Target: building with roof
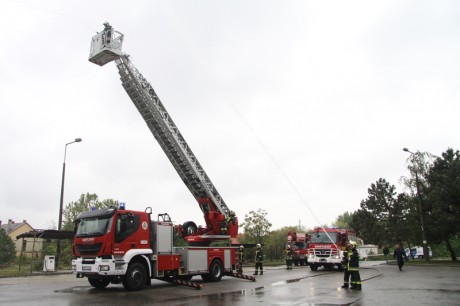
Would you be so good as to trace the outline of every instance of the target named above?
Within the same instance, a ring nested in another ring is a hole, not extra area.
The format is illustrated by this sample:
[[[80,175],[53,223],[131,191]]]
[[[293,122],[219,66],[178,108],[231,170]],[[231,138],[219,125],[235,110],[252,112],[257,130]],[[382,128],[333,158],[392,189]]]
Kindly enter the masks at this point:
[[[16,250],[16,254],[18,257],[21,253],[25,254],[32,255],[37,252],[41,252],[42,243],[38,243],[35,239],[31,238],[25,239],[18,239],[17,236],[34,230],[32,226],[28,224],[26,220],[24,220],[21,222],[16,222],[9,218],[8,223],[4,224],[0,221],[0,226],[12,240],[15,244]]]

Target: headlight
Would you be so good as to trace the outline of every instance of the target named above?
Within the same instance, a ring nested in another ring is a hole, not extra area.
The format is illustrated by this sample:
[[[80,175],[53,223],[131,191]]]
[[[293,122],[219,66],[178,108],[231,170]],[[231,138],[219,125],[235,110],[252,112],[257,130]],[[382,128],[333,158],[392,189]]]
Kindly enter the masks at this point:
[[[99,267],[99,271],[110,271],[110,266],[106,265],[100,265]]]
[[[308,257],[309,258],[311,259],[315,257],[315,255],[311,254],[309,254]]]

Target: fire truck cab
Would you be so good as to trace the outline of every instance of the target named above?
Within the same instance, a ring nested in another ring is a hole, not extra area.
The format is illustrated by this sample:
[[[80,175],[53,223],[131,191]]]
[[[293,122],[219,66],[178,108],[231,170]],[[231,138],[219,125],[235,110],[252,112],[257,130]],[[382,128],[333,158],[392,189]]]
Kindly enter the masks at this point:
[[[311,234],[311,239],[309,247],[308,263],[312,271],[316,271],[319,267],[330,268],[337,267],[339,271],[343,271],[342,261],[343,253],[346,249],[346,245],[347,241],[352,240],[356,241],[356,235],[354,231],[350,229],[338,228],[325,228],[321,227],[319,228],[315,228]]]

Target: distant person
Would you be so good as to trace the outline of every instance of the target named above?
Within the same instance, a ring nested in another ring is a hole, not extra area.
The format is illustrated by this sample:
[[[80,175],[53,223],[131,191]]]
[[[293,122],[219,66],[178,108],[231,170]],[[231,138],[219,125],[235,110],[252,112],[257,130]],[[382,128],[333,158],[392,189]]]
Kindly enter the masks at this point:
[[[261,244],[257,244],[256,246],[255,259],[255,273],[252,275],[258,275],[258,271],[260,268],[260,275],[263,275],[263,262],[264,256]]]
[[[343,254],[343,257],[341,263],[343,267],[344,271],[344,283],[342,287],[347,289],[349,288],[350,274],[350,269],[349,265],[348,256],[349,249],[350,247],[349,242],[346,242],[346,249]]]
[[[287,270],[292,270],[292,251],[290,247],[288,245],[285,250],[285,258],[286,262]]]
[[[383,253],[386,261],[388,264],[388,260],[389,250],[387,246],[384,246],[383,249]]]
[[[104,25],[105,37],[105,44],[106,46],[110,46],[112,39],[113,28],[112,27],[108,22],[106,22],[102,25]]]
[[[397,259],[398,267],[399,267],[399,271],[402,271],[402,268],[404,264],[404,260],[407,260],[408,258],[406,254],[402,248],[401,245],[397,245],[393,255],[393,257]]]
[[[243,269],[244,253],[244,247],[245,246],[241,245],[240,246],[238,257],[238,267],[237,272],[239,273],[243,273]]]
[[[356,244],[358,244],[354,241],[349,241],[350,247],[351,250],[348,253],[348,263],[350,272],[351,280],[351,284],[350,289],[359,290],[363,289],[362,288],[362,284],[359,271],[359,254],[356,248]]]

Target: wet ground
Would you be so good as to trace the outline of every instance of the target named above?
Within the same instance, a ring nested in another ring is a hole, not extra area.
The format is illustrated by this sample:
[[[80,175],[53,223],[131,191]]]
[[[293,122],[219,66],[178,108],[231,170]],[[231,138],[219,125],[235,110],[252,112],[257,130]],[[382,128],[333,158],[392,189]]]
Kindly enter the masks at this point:
[[[219,283],[204,283],[201,290],[175,285],[154,280],[150,286],[139,292],[128,292],[120,285],[112,285],[102,290],[92,288],[85,279],[77,279],[71,274],[58,274],[20,278],[0,278],[0,305],[257,305],[425,305],[460,305],[460,267],[408,266],[401,273],[396,266],[373,262],[364,262],[360,271],[363,282],[363,291],[357,291],[341,289],[343,273],[318,269],[315,273],[307,267],[300,266],[288,271],[281,267],[266,267],[264,276],[258,276],[255,282],[225,276]],[[252,275],[253,269],[246,268],[245,272]],[[192,281],[201,282],[201,277],[194,277]]]

